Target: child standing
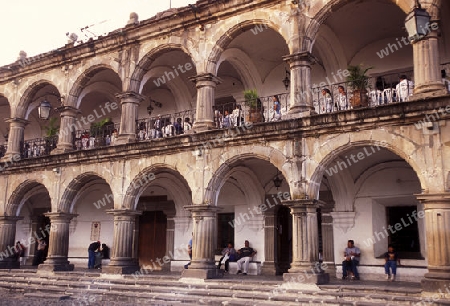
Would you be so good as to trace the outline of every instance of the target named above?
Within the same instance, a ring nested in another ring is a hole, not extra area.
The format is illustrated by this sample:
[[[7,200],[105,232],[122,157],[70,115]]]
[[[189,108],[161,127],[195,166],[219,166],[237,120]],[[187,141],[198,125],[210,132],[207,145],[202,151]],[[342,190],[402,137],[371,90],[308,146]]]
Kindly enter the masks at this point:
[[[400,260],[397,253],[394,248],[392,244],[388,245],[388,250],[389,251],[384,254],[385,260],[386,261],[384,266],[385,268],[386,280],[396,281],[395,280],[397,265],[397,261],[399,266],[400,264]],[[393,270],[392,271],[392,277],[390,280],[390,271],[389,269]]]

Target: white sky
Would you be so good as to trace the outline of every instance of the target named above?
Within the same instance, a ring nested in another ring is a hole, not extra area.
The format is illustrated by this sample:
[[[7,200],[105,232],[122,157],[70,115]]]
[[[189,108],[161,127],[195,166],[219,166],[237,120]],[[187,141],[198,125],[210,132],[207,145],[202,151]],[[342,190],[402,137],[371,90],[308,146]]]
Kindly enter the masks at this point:
[[[24,50],[29,57],[64,46],[67,42],[66,32],[77,32],[79,39],[86,38],[79,29],[96,24],[98,26],[88,28],[97,35],[125,26],[131,12],[137,12],[140,20],[145,20],[169,8],[170,0],[79,0],[75,1],[61,0],[0,0],[0,66],[9,64],[17,60],[20,51]],[[171,0],[172,8],[185,6],[190,3],[195,3],[195,0]]]

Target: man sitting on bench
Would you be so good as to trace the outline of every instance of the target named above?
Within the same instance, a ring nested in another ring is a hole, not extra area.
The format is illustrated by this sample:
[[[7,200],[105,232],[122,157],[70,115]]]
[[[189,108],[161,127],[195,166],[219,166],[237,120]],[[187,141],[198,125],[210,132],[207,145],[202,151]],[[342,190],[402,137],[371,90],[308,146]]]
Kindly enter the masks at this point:
[[[237,261],[237,265],[238,269],[237,274],[238,274],[242,273],[242,264],[244,264],[243,266],[243,275],[247,275],[249,266],[249,263],[253,256],[257,253],[254,249],[249,247],[249,242],[247,239],[245,242],[245,247],[237,251],[237,252],[240,257],[241,258]]]
[[[344,252],[344,260],[342,263],[343,272],[343,276],[342,279],[346,279],[347,277],[347,270],[351,269],[351,270],[353,274],[352,279],[360,280],[359,279],[359,275],[357,270],[357,266],[359,263],[361,252],[360,254],[360,249],[354,246],[354,241],[352,240],[348,240],[348,244],[347,247]]]

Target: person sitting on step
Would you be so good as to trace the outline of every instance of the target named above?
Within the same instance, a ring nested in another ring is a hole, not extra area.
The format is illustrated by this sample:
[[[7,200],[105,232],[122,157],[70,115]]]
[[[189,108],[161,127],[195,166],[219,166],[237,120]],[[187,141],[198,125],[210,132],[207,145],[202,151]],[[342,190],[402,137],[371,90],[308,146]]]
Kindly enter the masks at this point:
[[[247,275],[249,266],[249,263],[253,256],[257,253],[253,248],[249,247],[249,241],[245,239],[245,247],[237,251],[237,252],[240,257],[241,258],[237,261],[237,265],[238,269],[237,274],[238,274],[242,273],[242,267],[243,265],[243,275]]]

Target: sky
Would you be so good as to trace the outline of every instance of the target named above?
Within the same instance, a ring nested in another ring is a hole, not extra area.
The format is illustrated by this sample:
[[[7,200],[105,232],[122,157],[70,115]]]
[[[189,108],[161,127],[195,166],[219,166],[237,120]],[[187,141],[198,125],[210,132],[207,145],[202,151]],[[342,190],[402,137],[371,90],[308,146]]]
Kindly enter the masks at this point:
[[[26,51],[28,57],[47,52],[65,45],[67,41],[66,32],[74,32],[78,35],[79,39],[86,38],[85,34],[92,35],[79,29],[89,26],[88,30],[98,35],[125,26],[131,12],[137,12],[140,20],[145,20],[170,7],[170,1],[173,8],[185,6],[196,1],[192,0],[84,0],[71,1],[65,0],[0,0],[0,10],[1,14],[0,21],[0,66],[6,65],[16,61],[21,50]]]

